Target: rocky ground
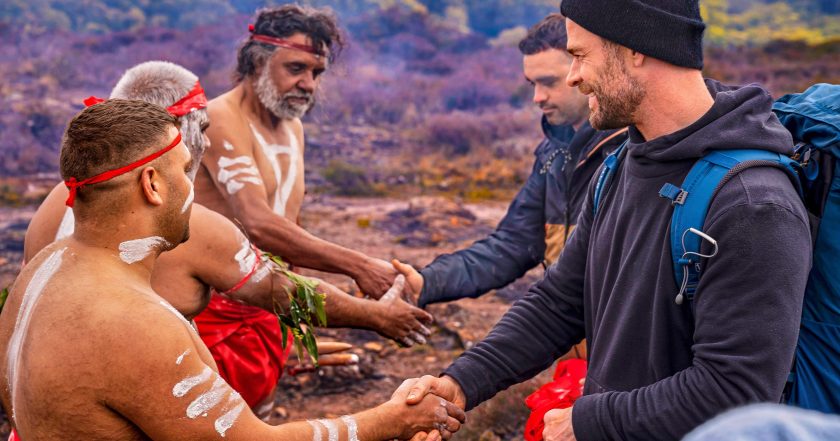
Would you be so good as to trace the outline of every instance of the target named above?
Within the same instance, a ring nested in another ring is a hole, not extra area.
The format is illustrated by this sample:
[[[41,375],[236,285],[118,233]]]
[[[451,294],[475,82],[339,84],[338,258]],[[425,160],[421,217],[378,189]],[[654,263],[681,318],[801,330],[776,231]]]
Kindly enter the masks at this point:
[[[429,345],[401,348],[372,332],[357,330],[319,330],[319,339],[351,342],[361,361],[358,367],[324,368],[317,372],[284,377],[271,421],[275,424],[307,418],[334,417],[371,407],[385,402],[404,379],[429,374],[436,375],[461,353],[483,337],[508,308],[542,272],[538,267],[508,289],[476,299],[468,299],[442,305],[431,305],[428,310],[437,318]],[[383,259],[398,258],[419,267],[431,262],[436,255],[458,249],[489,233],[505,212],[506,203],[486,202],[479,204],[464,204],[442,198],[386,199],[355,199],[316,195],[310,196],[302,214],[302,223],[308,230],[321,237]],[[551,377],[544,372],[536,379],[505,391],[468,414],[468,423],[455,438],[461,440],[521,440],[528,411],[523,402],[526,396]],[[34,212],[33,208],[3,210],[0,225],[0,285],[9,285],[17,272],[25,226]],[[317,275],[349,291],[356,291],[353,282],[347,277],[304,271],[310,275]]]

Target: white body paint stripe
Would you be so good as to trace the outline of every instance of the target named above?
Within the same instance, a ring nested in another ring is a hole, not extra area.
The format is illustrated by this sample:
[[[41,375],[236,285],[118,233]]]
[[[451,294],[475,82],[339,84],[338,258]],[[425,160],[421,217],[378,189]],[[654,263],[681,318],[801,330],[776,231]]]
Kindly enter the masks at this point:
[[[19,309],[15,325],[9,344],[7,358],[8,364],[7,371],[13,416],[16,406],[15,402],[17,387],[17,374],[20,368],[22,346],[26,336],[33,311],[45,287],[61,266],[63,255],[67,247],[56,251],[47,258],[35,272],[25,290]]]
[[[228,393],[230,388],[222,378],[216,375],[216,378],[210,390],[202,394],[197,398],[187,407],[186,412],[187,418],[194,419],[200,416],[206,416],[206,413],[221,402],[224,395]]]
[[[247,156],[241,156],[234,158],[220,157],[218,161],[219,170],[217,176],[217,181],[225,186],[228,193],[232,195],[244,188],[244,183],[251,183],[257,185],[262,185],[259,172],[255,166],[252,158]]]
[[[173,396],[180,398],[187,394],[191,390],[195,387],[209,380],[213,374],[213,372],[209,367],[205,367],[203,371],[199,374],[194,376],[185,378],[174,386],[172,390]]]
[[[358,441],[357,428],[357,423],[354,417],[347,415],[340,417],[341,421],[346,425],[348,432],[348,441]]]
[[[296,180],[298,169],[298,158],[300,151],[297,139],[292,131],[288,126],[284,126],[286,134],[289,140],[289,145],[285,146],[277,144],[269,144],[252,123],[250,125],[251,129],[264,154],[273,168],[277,182],[277,188],[274,199],[273,208],[276,213],[285,216],[286,205],[293,189]],[[280,165],[277,156],[282,154],[289,155],[289,164],[288,175],[284,179]]]
[[[189,181],[190,190],[181,210],[181,213],[185,213],[193,203],[195,194],[194,190],[194,186],[192,181]]]
[[[307,423],[312,427],[313,431],[313,441],[323,441],[323,436],[321,428],[321,424],[317,421],[308,420]]]
[[[321,419],[317,421],[322,424],[327,430],[328,436],[328,441],[338,441],[339,435],[338,427],[336,423],[331,420]]]
[[[75,220],[73,212],[71,208],[67,207],[54,240],[56,241],[61,240],[70,236],[73,234],[75,227]]]
[[[225,437],[226,431],[232,427],[246,406],[246,403],[240,402],[239,404],[225,413],[214,422],[214,427],[221,437]],[[239,394],[233,393],[232,398],[234,394],[239,399]]]
[[[155,236],[146,238],[133,240],[124,242],[119,245],[120,257],[125,263],[132,264],[144,259],[158,249],[170,245],[166,240],[158,236]]]
[[[176,360],[176,365],[180,365],[183,361],[185,357],[191,353],[191,349],[188,349],[180,355],[179,356]]]
[[[252,157],[242,155],[244,156],[234,157],[236,158],[220,157],[217,165],[221,168],[228,168],[232,166],[238,165],[253,166],[254,164]]]

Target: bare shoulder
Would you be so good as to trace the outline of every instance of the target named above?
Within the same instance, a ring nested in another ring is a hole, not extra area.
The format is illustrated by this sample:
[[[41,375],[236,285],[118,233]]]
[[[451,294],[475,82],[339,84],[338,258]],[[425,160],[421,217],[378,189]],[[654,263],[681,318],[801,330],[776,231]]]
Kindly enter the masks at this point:
[[[232,95],[228,93],[214,99],[208,105],[208,112],[211,123],[206,132],[212,142],[208,153],[217,152],[217,154],[236,151],[240,152],[249,151],[252,144],[250,127],[248,123],[232,100]]]
[[[41,250],[56,240],[58,234],[68,210],[64,203],[67,197],[68,192],[64,184],[58,184],[53,188],[44,201],[39,207],[32,219],[26,233],[24,243],[24,261],[30,261]],[[71,217],[73,212],[69,212]]]
[[[224,216],[199,204],[194,204],[190,220],[190,239],[174,250],[163,254],[167,255],[171,253],[188,254],[197,258],[202,256],[207,257],[206,253],[221,249],[228,249],[232,245],[237,246],[245,237],[240,227]]]

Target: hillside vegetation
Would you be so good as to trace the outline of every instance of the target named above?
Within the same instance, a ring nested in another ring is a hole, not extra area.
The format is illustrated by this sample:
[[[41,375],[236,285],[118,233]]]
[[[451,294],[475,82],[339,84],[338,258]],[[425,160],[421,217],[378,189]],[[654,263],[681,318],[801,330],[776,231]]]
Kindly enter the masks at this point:
[[[234,14],[250,14],[259,7],[288,3],[275,0],[193,0],[187,1],[165,0],[5,0],[0,8],[0,21],[25,23],[31,26],[54,30],[101,33],[112,31],[136,30],[147,26],[185,29],[218,22]],[[804,41],[811,44],[818,44],[840,37],[840,0],[701,0],[704,16],[709,24],[708,39],[715,44],[761,44],[774,40]],[[329,6],[344,17],[351,17],[397,6],[407,7],[416,12],[431,14],[463,28],[494,38],[506,30],[534,23],[546,14],[558,10],[559,0],[305,0],[300,3],[318,6]]]
[[[521,56],[515,46],[527,26],[557,8],[557,0],[317,0],[309,3],[334,7],[348,36],[349,47],[324,79],[316,108],[307,118],[307,180],[318,190],[382,195],[391,192],[444,192],[471,198],[506,197],[518,188],[532,161],[531,153],[540,136],[539,114],[530,103],[532,90],[521,76]],[[106,96],[124,70],[142,61],[161,59],[180,63],[197,74],[211,98],[229,89],[237,46],[247,37],[247,25],[255,8],[265,2],[246,0],[199,0],[195,2],[103,0],[58,1],[46,0],[4,0],[0,8],[0,92],[5,104],[0,110],[0,175],[24,176],[56,170],[61,133],[70,117],[81,109],[81,100],[89,95]],[[775,95],[798,91],[815,82],[840,82],[840,44],[830,18],[840,0],[825,1],[753,2],[742,0],[701,0],[709,25],[706,53],[706,74],[731,84],[761,83]],[[780,13],[795,15],[795,19],[784,19]],[[775,11],[769,16],[755,11]]]

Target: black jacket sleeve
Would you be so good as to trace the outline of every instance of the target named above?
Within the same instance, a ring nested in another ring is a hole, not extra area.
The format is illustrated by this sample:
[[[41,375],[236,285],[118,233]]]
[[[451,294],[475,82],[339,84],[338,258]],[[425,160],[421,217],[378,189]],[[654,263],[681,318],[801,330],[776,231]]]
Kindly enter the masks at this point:
[[[444,373],[454,378],[464,391],[469,409],[492,397],[498,392],[512,385],[530,378],[545,369],[584,337],[583,290],[586,260],[592,216],[591,198],[587,195],[577,226],[556,263],[548,268],[543,279],[531,287],[526,296],[514,304],[484,340],[458,358]]]
[[[418,302],[421,307],[431,303],[450,301],[468,297],[477,297],[493,289],[505,286],[514,281],[542,261],[545,251],[545,197],[546,175],[540,173],[540,161],[536,161],[530,176],[508,209],[507,214],[490,236],[473,244],[469,248],[450,254],[440,256],[420,272],[424,278],[424,286]]]

